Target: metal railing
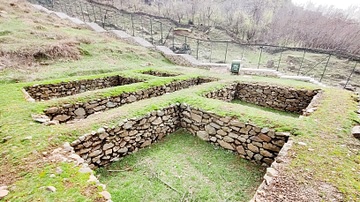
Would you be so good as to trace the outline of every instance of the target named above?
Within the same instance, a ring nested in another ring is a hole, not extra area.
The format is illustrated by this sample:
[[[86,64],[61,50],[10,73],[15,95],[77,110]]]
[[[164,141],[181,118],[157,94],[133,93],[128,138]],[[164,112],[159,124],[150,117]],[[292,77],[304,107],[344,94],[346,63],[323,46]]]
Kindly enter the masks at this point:
[[[190,54],[202,62],[221,63],[227,63],[235,59],[242,60],[243,66],[254,68],[262,68],[273,69],[288,74],[298,76],[310,76],[319,81],[332,86],[340,86],[346,88],[353,86],[360,89],[360,69],[357,69],[357,64],[360,60],[360,56],[352,55],[347,53],[330,50],[313,49],[309,48],[280,46],[265,44],[245,44],[230,40],[223,40],[223,41],[200,38],[195,38],[185,31],[181,34],[173,31],[179,24],[169,19],[150,15],[143,13],[133,13],[118,9],[112,5],[103,4],[89,0],[28,0],[32,3],[39,4],[54,11],[64,12],[70,16],[79,18],[85,22],[96,22],[105,29],[115,29],[122,30],[133,36],[143,37],[154,45],[163,45],[167,46],[175,52]]]

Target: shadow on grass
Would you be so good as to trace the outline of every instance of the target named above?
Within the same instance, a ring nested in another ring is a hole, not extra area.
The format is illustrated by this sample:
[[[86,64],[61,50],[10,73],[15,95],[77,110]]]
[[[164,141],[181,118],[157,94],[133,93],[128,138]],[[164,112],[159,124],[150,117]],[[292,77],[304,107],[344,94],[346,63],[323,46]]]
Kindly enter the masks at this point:
[[[254,104],[246,102],[239,100],[235,99],[230,102],[236,104],[241,104],[241,105],[253,108],[259,109],[265,111],[274,113],[279,115],[286,116],[294,118],[299,118],[299,114],[288,112],[286,112],[270,108],[264,107]]]

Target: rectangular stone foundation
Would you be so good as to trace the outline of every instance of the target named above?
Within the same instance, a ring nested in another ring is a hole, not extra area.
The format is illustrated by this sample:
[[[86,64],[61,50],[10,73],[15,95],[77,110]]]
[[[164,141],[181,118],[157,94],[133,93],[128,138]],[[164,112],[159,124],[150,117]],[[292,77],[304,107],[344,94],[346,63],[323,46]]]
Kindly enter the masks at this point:
[[[274,109],[282,111],[295,113],[302,114],[310,104],[315,96],[321,91],[319,90],[296,89],[287,87],[252,83],[234,83],[219,90],[213,91],[203,95],[208,98],[216,99],[225,101],[229,102],[233,100],[239,100],[257,105]]]
[[[241,157],[255,162],[264,166],[269,166],[274,160],[278,153],[289,137],[290,133],[280,133],[268,128],[261,128],[251,124],[239,122],[235,117],[222,117],[215,114],[191,107],[185,104],[177,104],[160,110],[152,112],[145,116],[138,118],[134,118],[121,123],[114,127],[110,128],[104,127],[95,132],[82,136],[71,144],[74,148],[76,153],[80,155],[91,167],[100,167],[106,165],[138,150],[154,143],[160,140],[165,136],[174,132],[178,129],[183,128],[187,130],[192,134],[197,136],[203,140],[235,152]]]
[[[89,79],[64,82],[53,84],[48,84],[36,85],[24,87],[25,91],[36,101],[47,100],[54,98],[64,97],[73,95],[81,93],[88,91],[106,88],[141,82],[142,80],[137,79],[133,78],[128,78],[117,75],[115,76],[111,76],[102,78],[94,79]]]

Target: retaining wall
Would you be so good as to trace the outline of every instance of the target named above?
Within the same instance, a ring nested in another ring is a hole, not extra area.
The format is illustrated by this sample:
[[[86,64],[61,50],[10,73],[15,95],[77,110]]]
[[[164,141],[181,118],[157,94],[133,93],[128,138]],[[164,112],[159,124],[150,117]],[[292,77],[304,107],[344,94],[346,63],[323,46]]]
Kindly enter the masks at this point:
[[[148,71],[142,72],[142,74],[146,74],[159,77],[172,77],[180,75],[181,74],[173,73],[164,72],[158,71],[150,70]]]
[[[261,106],[275,109],[283,111],[297,113],[302,114],[313,100],[314,96],[318,94],[320,90],[297,89],[266,84],[240,83],[234,83],[222,89],[207,93],[204,97],[210,98],[217,99],[229,102],[236,99]]]
[[[289,133],[278,133],[273,130],[266,128],[261,128],[254,125],[239,122],[236,118],[230,117],[222,117],[215,114],[191,107],[185,104],[178,104],[156,111],[154,111],[143,117],[127,120],[112,128],[100,128],[97,132],[93,132],[80,137],[70,144],[74,147],[76,153],[80,155],[91,167],[97,167],[106,165],[126,155],[134,152],[141,148],[151,145],[161,139],[165,136],[174,132],[180,128],[184,128],[193,134],[206,141],[237,153],[242,157],[256,162],[265,166],[269,166],[274,160],[278,153],[289,137]]]
[[[186,80],[180,81],[176,81],[165,85],[152,87],[150,88],[134,92],[128,92],[115,96],[93,100],[86,102],[71,104],[65,104],[61,106],[57,107],[58,106],[49,108],[44,111],[47,116],[52,120],[58,121],[62,123],[75,119],[83,119],[92,114],[121,106],[122,105],[140,100],[159,96],[176,91],[209,82],[214,81],[214,79],[210,78],[203,78],[199,77],[197,78],[193,78]]]
[[[115,76],[111,76],[102,78],[94,79],[79,80],[75,81],[63,82],[55,84],[48,84],[36,85],[24,87],[26,91],[31,97],[37,101],[48,100],[53,98],[64,97],[93,90],[107,88],[140,82],[143,81],[138,79],[132,78],[128,78],[117,75]]]

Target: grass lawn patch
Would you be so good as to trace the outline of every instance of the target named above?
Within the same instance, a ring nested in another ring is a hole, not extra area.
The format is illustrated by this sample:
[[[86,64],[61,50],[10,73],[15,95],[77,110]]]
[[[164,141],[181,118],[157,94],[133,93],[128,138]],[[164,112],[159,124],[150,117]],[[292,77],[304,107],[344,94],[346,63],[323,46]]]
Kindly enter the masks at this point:
[[[183,130],[179,130],[173,134],[169,135],[160,142],[148,148],[126,157],[120,161],[113,164],[106,168],[102,168],[97,171],[100,176],[100,181],[108,186],[108,190],[112,195],[113,201],[225,201],[247,201],[251,199],[256,189],[260,184],[265,170],[259,166],[242,159],[231,152],[203,141],[189,134]]]

